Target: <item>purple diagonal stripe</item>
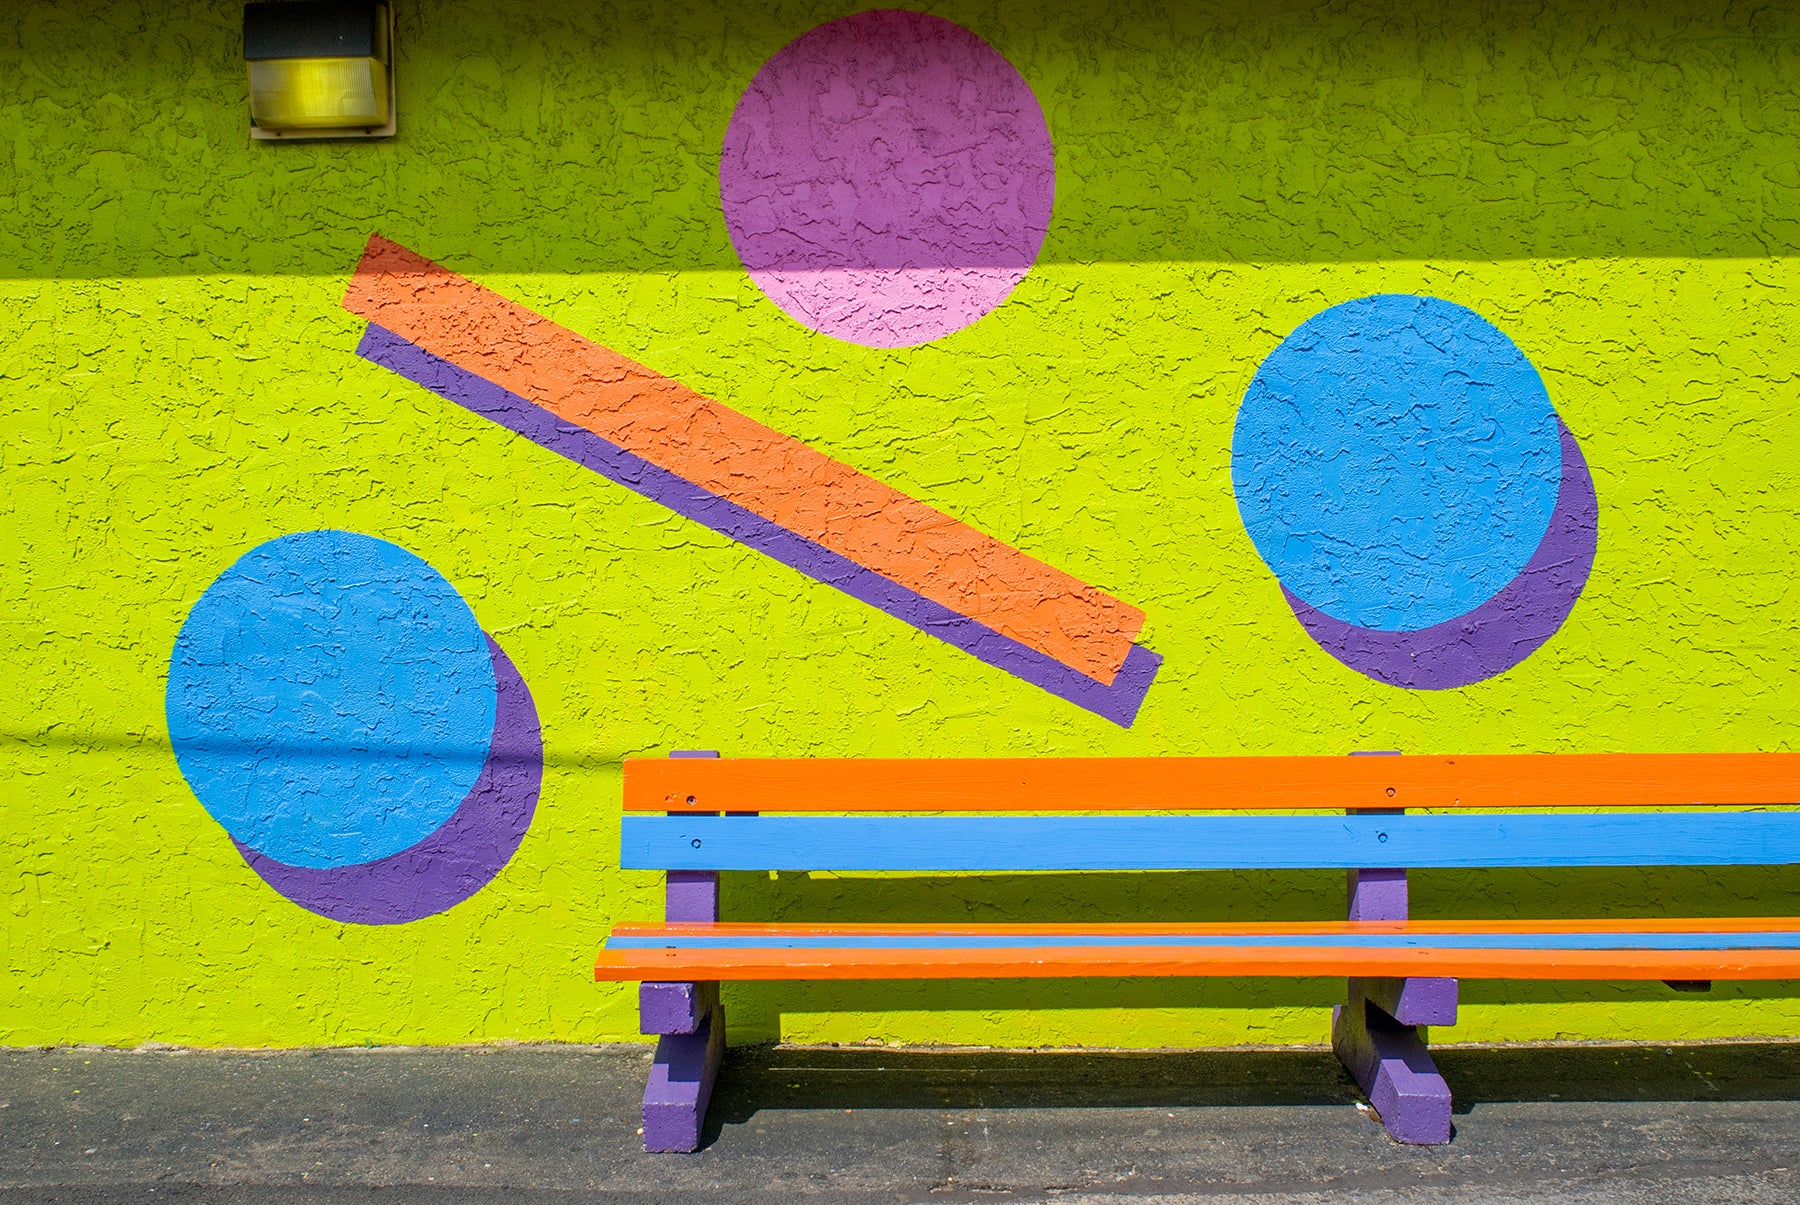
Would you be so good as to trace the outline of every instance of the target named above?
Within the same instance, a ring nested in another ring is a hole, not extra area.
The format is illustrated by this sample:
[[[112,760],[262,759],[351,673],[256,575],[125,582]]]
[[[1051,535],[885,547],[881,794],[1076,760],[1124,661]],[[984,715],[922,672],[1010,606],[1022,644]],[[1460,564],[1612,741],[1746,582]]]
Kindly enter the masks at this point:
[[[537,406],[526,399],[421,348],[372,322],[357,347],[358,354],[627,488],[878,609],[989,664],[1124,727],[1131,726],[1163,659],[1146,648],[1133,646],[1111,687],[780,526]]]

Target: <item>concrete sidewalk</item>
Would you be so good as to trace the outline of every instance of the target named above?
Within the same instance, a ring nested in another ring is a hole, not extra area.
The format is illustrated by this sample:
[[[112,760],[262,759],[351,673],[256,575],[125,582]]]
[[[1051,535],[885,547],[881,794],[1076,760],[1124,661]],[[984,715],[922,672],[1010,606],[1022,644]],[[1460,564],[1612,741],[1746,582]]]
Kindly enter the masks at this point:
[[[642,1047],[322,1050],[273,1054],[94,1050],[0,1051],[0,1202],[401,1202],[531,1205],[592,1200],[663,1201],[705,1192],[718,1201],[856,1200],[879,1201],[1356,1201],[1795,1202],[1800,1192],[1800,1043],[1731,1045],[1440,1050],[1439,1063],[1459,1101],[1455,1142],[1444,1148],[1405,1148],[1390,1141],[1326,1051],[1123,1054],[748,1048],[732,1051],[719,1085],[707,1148],[692,1156],[645,1156],[638,1147],[636,1105],[649,1055]]]

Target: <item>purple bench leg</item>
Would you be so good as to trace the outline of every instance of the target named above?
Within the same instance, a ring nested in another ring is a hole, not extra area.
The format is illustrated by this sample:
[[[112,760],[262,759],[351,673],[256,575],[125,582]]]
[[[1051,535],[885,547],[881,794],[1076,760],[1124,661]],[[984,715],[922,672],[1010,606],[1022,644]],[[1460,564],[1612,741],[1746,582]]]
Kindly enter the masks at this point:
[[[655,1153],[692,1152],[699,1147],[706,1111],[725,1049],[725,1020],[717,982],[646,982],[640,985],[640,1032],[660,1035],[643,1100],[643,1149]],[[719,881],[715,871],[668,871],[665,892],[665,918],[670,923],[715,923],[719,918]],[[677,751],[672,758],[717,758],[717,751]]]
[[[643,1140],[647,1152],[691,1152],[698,1148],[705,1115],[725,1047],[725,1020],[717,982],[646,982],[640,985],[640,1025],[642,1032],[661,1034],[643,1100]],[[670,922],[711,922],[717,919],[717,872],[669,872],[665,912]]]
[[[1370,1002],[1353,998],[1349,1004],[1333,1009],[1333,1051],[1363,1089],[1392,1137],[1407,1144],[1441,1144],[1450,1141],[1451,1097],[1415,1027],[1399,1024]]]
[[[697,1151],[700,1147],[700,1128],[706,1124],[706,1108],[725,1053],[725,1009],[718,1002],[718,983],[642,983],[637,990],[637,1018],[642,1032],[657,1034],[657,1056],[650,1067],[650,1083],[644,1084],[644,1150],[649,1151]],[[671,870],[666,911],[671,922],[710,922],[718,919],[718,874],[709,870]]]
[[[1364,1091],[1392,1137],[1407,1144],[1441,1144],[1450,1141],[1451,1096],[1447,1085],[1435,1068],[1417,1026],[1454,1024],[1457,1007],[1457,983],[1453,978],[1350,978],[1347,1004],[1333,1010],[1333,1050]],[[1402,869],[1351,870],[1348,877],[1349,920],[1404,920],[1408,915],[1406,872]]]
[[[643,1098],[643,1146],[647,1152],[691,1152],[699,1148],[708,1103],[723,1056],[725,1044],[725,1015],[717,1003],[715,990],[710,1010],[703,1016],[695,1032],[661,1035]]]

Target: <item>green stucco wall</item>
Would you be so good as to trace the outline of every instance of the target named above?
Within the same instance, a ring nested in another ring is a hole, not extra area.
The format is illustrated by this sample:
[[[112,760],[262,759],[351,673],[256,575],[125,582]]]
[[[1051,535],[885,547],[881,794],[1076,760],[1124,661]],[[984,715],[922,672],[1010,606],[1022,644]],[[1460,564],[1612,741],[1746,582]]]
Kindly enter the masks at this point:
[[[1037,93],[1056,147],[1056,206],[1039,262],[1005,305],[962,331],[913,349],[871,350],[807,331],[765,299],[738,264],[718,205],[717,162],[726,120],[760,64],[843,6],[401,2],[397,28],[400,136],[386,143],[251,144],[237,4],[14,3],[0,13],[0,545],[8,687],[0,696],[0,1043],[267,1045],[635,1038],[635,989],[591,982],[591,956],[610,921],[658,916],[660,877],[617,869],[621,758],[695,747],[742,755],[939,756],[1794,749],[1800,709],[1800,257],[1800,15],[1781,7],[1663,1],[1598,14],[1587,4],[950,4],[933,6],[1003,52]],[[170,750],[163,701],[176,631],[210,581],[256,543],[323,527],[401,543],[442,572],[516,661],[543,718],[545,786],[523,846],[491,885],[445,913],[391,927],[339,924],[290,904],[253,873],[187,787]],[[1233,416],[1260,361],[1295,326],[1329,305],[1376,292],[1428,293],[1478,310],[1528,354],[1586,453],[1600,501],[1599,549],[1589,584],[1561,631],[1517,668],[1461,690],[1407,692],[1347,670],[1304,635],[1239,522],[1230,475]],[[353,355],[363,324],[339,306],[349,274],[375,231],[1140,607],[1164,667],[1132,728],[1109,724],[606,481]],[[771,985],[728,991],[734,1038],[1139,1045],[1322,1041],[1341,984],[1311,981]],[[921,879],[792,875],[726,881],[728,916],[1020,920],[1321,918],[1343,906],[1338,873]],[[1779,982],[1678,997],[1655,985],[1472,984],[1451,1040],[1697,1037],[1800,1033],[1800,988]],[[1424,873],[1413,890],[1420,916],[1800,915],[1800,881],[1790,870]]]

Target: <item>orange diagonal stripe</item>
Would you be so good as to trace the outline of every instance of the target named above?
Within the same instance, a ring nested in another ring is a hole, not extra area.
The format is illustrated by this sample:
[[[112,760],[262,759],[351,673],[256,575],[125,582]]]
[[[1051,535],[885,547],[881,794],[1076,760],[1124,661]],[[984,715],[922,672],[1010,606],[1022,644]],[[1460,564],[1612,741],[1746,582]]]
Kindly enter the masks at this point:
[[[345,308],[437,356],[485,378],[624,449],[1110,686],[1144,621],[1144,613],[795,440],[560,326],[388,240],[373,236],[344,297]]]

